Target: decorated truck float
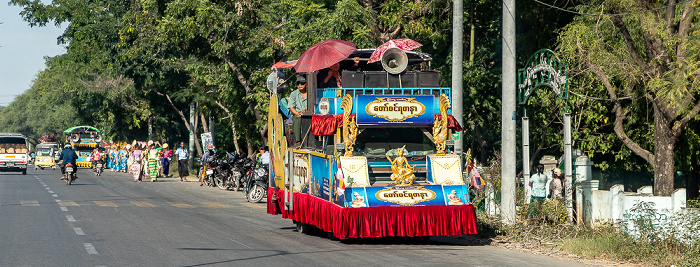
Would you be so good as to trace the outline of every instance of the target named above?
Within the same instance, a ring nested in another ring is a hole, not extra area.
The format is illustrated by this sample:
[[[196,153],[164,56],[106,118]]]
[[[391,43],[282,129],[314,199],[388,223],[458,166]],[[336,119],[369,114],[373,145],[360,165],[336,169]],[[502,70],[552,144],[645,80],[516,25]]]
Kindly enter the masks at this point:
[[[387,50],[379,62],[371,63],[368,59],[375,49],[358,49],[339,62],[342,75],[342,87],[318,88],[328,68],[301,74],[308,80],[307,110],[314,112],[301,115],[301,127],[304,138],[300,145],[293,141],[291,126],[284,117],[286,107],[279,102],[282,85],[288,82],[279,68],[294,66],[298,71],[302,61],[275,64],[267,82],[271,92],[268,122],[270,155],[270,175],[266,211],[293,220],[299,232],[304,233],[315,227],[338,239],[377,237],[421,237],[470,234],[476,234],[475,210],[470,201],[468,188],[464,180],[459,156],[449,152],[452,131],[461,131],[461,127],[450,114],[450,101],[451,89],[438,86],[439,72],[428,70],[431,55],[397,50]],[[405,70],[412,66],[416,70]]]
[[[99,148],[102,142],[100,131],[96,128],[91,126],[75,126],[64,131],[65,138],[65,142],[71,144],[79,157],[76,163],[77,163],[78,167],[85,168],[92,168],[91,157],[90,159],[92,153],[95,148]]]

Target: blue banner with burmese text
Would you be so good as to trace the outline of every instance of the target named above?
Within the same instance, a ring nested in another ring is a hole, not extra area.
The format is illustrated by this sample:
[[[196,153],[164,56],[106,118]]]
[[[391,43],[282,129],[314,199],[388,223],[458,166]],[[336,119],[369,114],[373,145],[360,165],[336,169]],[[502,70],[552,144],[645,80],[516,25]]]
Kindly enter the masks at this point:
[[[434,97],[431,95],[408,95],[404,96],[398,95],[359,95],[357,98],[357,125],[430,125],[434,123]]]

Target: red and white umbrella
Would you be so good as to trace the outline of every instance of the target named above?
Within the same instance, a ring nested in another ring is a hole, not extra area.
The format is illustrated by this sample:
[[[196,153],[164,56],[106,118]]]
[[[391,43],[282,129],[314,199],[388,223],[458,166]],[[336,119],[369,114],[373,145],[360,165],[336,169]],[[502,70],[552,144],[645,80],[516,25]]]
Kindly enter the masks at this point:
[[[368,63],[372,63],[375,62],[380,61],[382,56],[384,52],[390,48],[398,48],[404,51],[409,51],[422,46],[422,44],[410,39],[393,39],[377,47],[370,57]]]
[[[301,55],[294,67],[297,73],[310,72],[326,68],[345,59],[356,50],[355,46],[353,43],[341,40],[334,39],[320,42],[312,46]]]

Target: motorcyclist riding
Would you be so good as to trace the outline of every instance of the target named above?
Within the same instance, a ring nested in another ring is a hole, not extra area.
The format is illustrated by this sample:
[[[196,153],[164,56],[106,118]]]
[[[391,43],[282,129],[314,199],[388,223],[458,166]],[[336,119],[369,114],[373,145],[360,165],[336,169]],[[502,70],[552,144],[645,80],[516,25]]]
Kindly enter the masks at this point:
[[[61,165],[61,171],[65,176],[65,168],[67,163],[71,163],[73,167],[74,173],[77,173],[77,166],[76,164],[78,157],[77,153],[73,150],[71,145],[67,143],[64,147],[64,149],[60,155],[59,160],[59,162],[62,161]],[[60,179],[63,180],[63,178]]]

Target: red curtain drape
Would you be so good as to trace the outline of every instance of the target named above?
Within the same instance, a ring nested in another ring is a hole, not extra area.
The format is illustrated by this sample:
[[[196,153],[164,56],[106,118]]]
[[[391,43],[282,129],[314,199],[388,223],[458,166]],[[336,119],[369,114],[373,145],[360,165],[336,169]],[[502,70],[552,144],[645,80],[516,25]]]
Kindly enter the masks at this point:
[[[476,234],[476,217],[473,205],[438,206],[388,207],[346,208],[307,194],[294,193],[294,211],[283,211],[283,191],[270,188],[268,192],[268,214],[278,214],[282,213],[283,217],[304,223],[309,223],[327,232],[332,232],[338,238],[392,237],[401,236],[413,237],[418,236],[430,236]],[[279,201],[272,203],[271,199],[273,194],[277,194]]]

